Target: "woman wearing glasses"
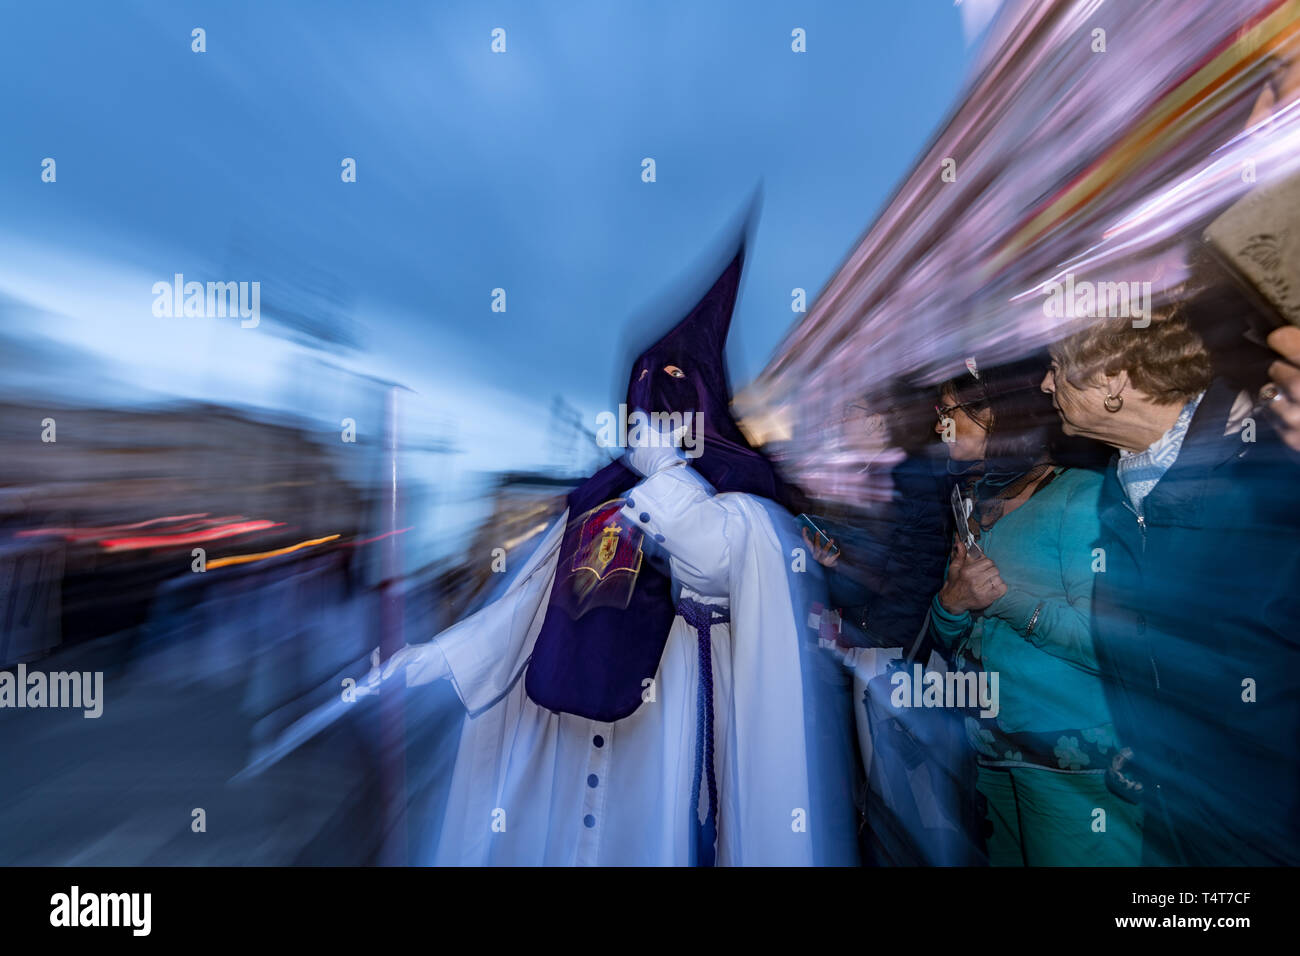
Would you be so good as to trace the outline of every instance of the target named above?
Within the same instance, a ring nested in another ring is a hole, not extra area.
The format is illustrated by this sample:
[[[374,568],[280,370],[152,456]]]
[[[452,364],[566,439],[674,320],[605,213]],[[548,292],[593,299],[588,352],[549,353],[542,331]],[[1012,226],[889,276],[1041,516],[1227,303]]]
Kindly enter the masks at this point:
[[[1134,806],[1111,795],[1104,776],[1116,746],[1091,638],[1091,604],[1094,574],[1103,569],[1093,549],[1098,535],[1099,472],[1056,465],[1050,450],[1059,432],[1053,409],[1037,388],[1042,361],[1036,359],[997,369],[980,370],[969,360],[965,374],[942,385],[935,431],[943,438],[962,497],[953,504],[968,515],[959,526],[944,585],[932,603],[932,629],[937,640],[952,652],[959,665],[971,660],[997,678],[996,716],[966,720],[980,766],[978,789],[987,801],[986,832],[991,865],[1134,865],[1140,852],[1139,816]]]

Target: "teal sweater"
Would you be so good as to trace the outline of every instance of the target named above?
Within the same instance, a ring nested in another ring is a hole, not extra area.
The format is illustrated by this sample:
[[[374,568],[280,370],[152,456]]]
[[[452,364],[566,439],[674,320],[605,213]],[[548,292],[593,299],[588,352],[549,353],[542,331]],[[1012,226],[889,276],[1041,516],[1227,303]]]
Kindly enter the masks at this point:
[[[981,535],[980,546],[996,564],[1008,592],[983,611],[953,615],[944,609],[936,596],[932,605],[932,628],[937,638],[950,649],[960,644],[969,631],[972,650],[980,659],[984,670],[999,672],[1000,711],[997,724],[1006,732],[1041,732],[1098,727],[1110,723],[1091,635],[1091,606],[1096,566],[1104,566],[1093,553],[1099,537],[1099,498],[1103,477],[1085,469],[1061,470],[1052,482]],[[1025,629],[1040,601],[1042,607],[1032,636],[1025,637]]]

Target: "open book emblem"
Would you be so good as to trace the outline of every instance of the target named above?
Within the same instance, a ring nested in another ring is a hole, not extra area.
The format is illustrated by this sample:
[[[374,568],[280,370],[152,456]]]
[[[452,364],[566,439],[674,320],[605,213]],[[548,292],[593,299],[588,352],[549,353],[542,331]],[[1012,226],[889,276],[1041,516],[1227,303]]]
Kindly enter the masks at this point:
[[[626,607],[642,564],[644,533],[621,516],[622,498],[604,503],[571,522],[567,537],[572,544],[564,550],[572,550],[569,565],[572,593],[577,602],[574,607],[575,617],[596,606]]]

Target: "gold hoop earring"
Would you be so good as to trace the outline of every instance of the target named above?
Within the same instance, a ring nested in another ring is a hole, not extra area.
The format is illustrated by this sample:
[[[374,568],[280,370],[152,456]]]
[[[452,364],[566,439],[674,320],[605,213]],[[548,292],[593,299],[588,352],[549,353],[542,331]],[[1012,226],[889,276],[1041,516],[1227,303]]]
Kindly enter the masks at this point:
[[[1103,402],[1105,409],[1110,413],[1116,413],[1122,409],[1124,400],[1122,396],[1108,395]]]

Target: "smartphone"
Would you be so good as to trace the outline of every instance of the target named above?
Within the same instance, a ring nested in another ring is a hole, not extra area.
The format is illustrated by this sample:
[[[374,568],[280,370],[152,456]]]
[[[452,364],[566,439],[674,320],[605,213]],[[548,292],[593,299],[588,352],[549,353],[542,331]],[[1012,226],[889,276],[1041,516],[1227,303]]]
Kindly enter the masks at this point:
[[[955,532],[958,538],[965,546],[968,554],[972,555],[978,559],[982,559],[984,554],[969,526],[968,518],[973,508],[973,502],[963,496],[959,487],[954,485],[952,489],[950,499],[955,525]]]
[[[833,544],[831,537],[818,527],[812,518],[805,513],[801,513],[797,518],[798,523],[810,532],[810,537],[822,548],[830,547],[830,558],[840,554],[838,546]]]

